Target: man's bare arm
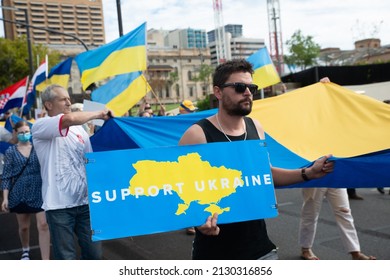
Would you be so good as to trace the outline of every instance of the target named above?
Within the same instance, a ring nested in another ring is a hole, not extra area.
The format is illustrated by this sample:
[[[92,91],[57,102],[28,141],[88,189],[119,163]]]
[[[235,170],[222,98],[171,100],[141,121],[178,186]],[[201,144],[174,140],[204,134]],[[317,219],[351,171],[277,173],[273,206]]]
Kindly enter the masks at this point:
[[[179,142],[179,145],[183,145],[200,144],[207,143],[207,141],[202,128],[198,125],[194,124],[196,125],[193,125],[184,133]]]

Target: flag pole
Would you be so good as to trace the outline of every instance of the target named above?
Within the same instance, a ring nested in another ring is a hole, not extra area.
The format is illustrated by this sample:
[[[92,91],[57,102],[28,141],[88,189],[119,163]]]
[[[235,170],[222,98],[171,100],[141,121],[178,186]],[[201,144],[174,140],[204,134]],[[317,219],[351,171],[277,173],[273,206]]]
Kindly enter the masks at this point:
[[[49,63],[48,59],[48,55],[46,53],[45,58],[45,65],[46,63],[45,68],[45,76],[47,80],[48,77],[48,63]]]
[[[27,101],[27,93],[29,89],[30,76],[27,76],[26,83],[26,90],[24,94],[24,99],[23,97],[22,105],[20,109],[20,113],[19,117],[21,117],[22,119],[23,114],[23,110],[25,105]]]
[[[48,69],[49,63],[48,59],[48,55],[46,53],[45,58],[45,84],[49,83],[48,82],[48,73],[49,75],[48,71],[49,73]]]
[[[150,89],[150,90],[152,93],[157,102],[160,106],[160,108],[163,106],[159,99],[157,95],[154,91],[150,84],[149,83]],[[148,84],[148,83],[144,75],[142,75],[142,77],[146,84]]]

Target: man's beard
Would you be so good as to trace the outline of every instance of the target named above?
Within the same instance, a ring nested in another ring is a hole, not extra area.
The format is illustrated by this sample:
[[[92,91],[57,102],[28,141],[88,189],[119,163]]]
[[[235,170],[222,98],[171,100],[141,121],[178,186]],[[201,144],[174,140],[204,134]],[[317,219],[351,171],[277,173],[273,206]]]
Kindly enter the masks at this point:
[[[223,107],[229,116],[245,116],[251,113],[252,109],[253,102],[250,98],[243,100],[236,104],[233,104],[230,99],[226,98],[222,98],[222,103]],[[249,102],[249,106],[243,105],[243,103],[247,103],[245,102]]]

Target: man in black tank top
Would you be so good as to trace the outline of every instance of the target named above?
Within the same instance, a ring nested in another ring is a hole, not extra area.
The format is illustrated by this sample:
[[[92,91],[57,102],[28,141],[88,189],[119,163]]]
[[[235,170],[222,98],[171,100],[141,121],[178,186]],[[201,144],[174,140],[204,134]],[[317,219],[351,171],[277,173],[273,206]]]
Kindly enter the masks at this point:
[[[253,94],[257,92],[257,86],[252,83],[253,67],[247,60],[232,60],[218,66],[215,71],[213,78],[213,92],[219,102],[217,114],[201,120],[192,126],[185,132],[180,140],[179,145],[198,144],[202,143],[242,141],[256,139],[264,139],[264,131],[257,120],[246,117],[252,110]],[[218,225],[218,214],[209,217],[204,224],[196,228],[196,233],[193,245],[193,259],[277,259],[276,247],[268,237],[265,221],[261,219],[257,220]],[[274,182],[275,186],[288,185],[322,177],[333,170],[333,163],[326,160],[332,155],[327,155],[318,160],[309,168],[290,170],[271,167]]]

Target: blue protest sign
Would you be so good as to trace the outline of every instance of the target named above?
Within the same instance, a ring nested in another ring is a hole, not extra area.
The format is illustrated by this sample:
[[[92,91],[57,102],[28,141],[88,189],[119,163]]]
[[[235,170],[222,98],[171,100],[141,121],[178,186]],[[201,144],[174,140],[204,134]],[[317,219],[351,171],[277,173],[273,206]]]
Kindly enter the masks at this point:
[[[93,240],[103,240],[170,231],[203,224],[207,217],[215,213],[219,213],[219,224],[264,218],[269,218],[277,216],[276,202],[272,177],[267,150],[262,140],[251,140],[227,143],[214,143],[195,145],[97,152],[87,154],[88,164],[86,164],[93,235]]]

